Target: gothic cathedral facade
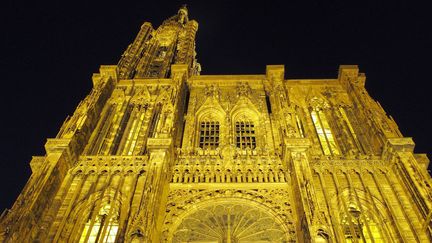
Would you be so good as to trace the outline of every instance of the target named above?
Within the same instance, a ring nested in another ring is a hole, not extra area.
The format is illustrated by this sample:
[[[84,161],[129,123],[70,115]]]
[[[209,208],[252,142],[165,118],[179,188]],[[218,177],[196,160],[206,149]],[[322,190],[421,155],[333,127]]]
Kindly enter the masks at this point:
[[[100,67],[100,72],[93,75],[93,89],[64,123],[55,138],[49,138],[45,144],[46,155],[33,157],[30,163],[32,175],[12,208],[0,217],[0,242],[202,242],[239,243],[258,242],[431,242],[432,181],[427,171],[429,161],[425,155],[413,153],[414,144],[411,138],[403,137],[394,121],[365,90],[365,75],[355,66],[340,66],[338,77],[333,79],[284,79],[284,65],[268,65],[264,75],[200,75],[200,66],[196,59],[195,38],[199,23],[189,19],[187,9],[183,7],[155,30],[149,22],[143,24],[136,38],[124,53],[117,65]]]

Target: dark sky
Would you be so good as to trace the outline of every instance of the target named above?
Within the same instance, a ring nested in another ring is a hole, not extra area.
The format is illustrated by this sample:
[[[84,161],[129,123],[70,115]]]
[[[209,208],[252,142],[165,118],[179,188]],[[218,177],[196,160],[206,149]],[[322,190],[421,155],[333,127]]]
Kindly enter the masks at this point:
[[[393,116],[405,136],[414,138],[417,153],[432,153],[431,133],[432,115],[430,107],[431,60],[432,26],[428,8],[412,1],[374,1],[370,3],[360,0],[358,4],[349,4],[345,1],[265,1],[259,4],[252,4],[248,1],[215,1],[180,2],[142,1],[131,2],[61,1],[51,3],[43,1],[12,1],[2,4],[0,12],[1,44],[0,64],[2,91],[0,97],[1,104],[0,189],[0,211],[13,203],[30,175],[29,161],[32,155],[44,155],[45,139],[54,137],[67,115],[72,114],[78,102],[88,94],[92,86],[91,77],[101,64],[116,64],[125,49],[133,40],[143,22],[148,21],[157,26],[165,19],[175,14],[181,4],[188,2],[189,16],[199,22],[197,41],[198,59],[203,69],[202,74],[255,74],[264,73],[266,64],[285,64],[287,78],[336,78],[339,64],[357,64],[367,76],[366,86],[372,96],[380,102],[389,115]]]

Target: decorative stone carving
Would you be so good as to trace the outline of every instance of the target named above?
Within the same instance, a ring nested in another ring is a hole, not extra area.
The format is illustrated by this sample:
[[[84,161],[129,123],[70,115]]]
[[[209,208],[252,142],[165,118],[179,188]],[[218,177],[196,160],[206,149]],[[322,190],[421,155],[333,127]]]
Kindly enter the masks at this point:
[[[102,66],[99,74],[93,75],[94,88],[78,106],[73,116],[64,123],[56,138],[48,139],[46,146],[47,156],[33,158],[31,165],[33,173],[13,207],[0,216],[0,242],[82,242],[86,241],[133,242],[181,242],[218,240],[222,242],[345,242],[431,242],[432,181],[425,169],[428,162],[425,156],[413,155],[414,141],[401,135],[395,122],[376,101],[371,98],[364,87],[365,75],[359,74],[357,66],[341,66],[338,79],[284,79],[284,67],[280,65],[267,65],[266,74],[254,75],[199,75],[200,67],[196,59],[195,34],[199,25],[188,17],[187,8],[183,7],[155,30],[150,23],[144,23],[134,42],[128,47],[117,66]],[[117,211],[115,222],[99,214],[91,214],[92,210],[101,208],[103,203],[114,203]],[[118,230],[111,234],[108,228]]]
[[[266,212],[272,212],[284,226],[283,227],[290,240],[295,239],[295,229],[292,221],[293,219],[290,196],[287,190],[283,189],[274,189],[236,190],[232,189],[210,190],[197,190],[194,189],[190,190],[173,190],[168,197],[167,212],[165,219],[163,231],[164,241],[166,242],[170,240],[174,232],[182,221],[196,205],[202,204],[207,205],[211,205],[213,200],[220,200],[226,202],[232,202],[234,205],[240,202],[263,205],[268,208]]]

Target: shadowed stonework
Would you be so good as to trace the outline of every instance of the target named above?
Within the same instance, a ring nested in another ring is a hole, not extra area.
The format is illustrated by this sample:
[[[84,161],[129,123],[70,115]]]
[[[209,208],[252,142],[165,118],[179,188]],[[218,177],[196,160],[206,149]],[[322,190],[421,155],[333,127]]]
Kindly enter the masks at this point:
[[[47,155],[33,157],[30,164],[33,173],[11,210],[1,215],[0,242],[218,242],[222,243],[269,242],[430,242],[432,226],[431,178],[426,171],[429,161],[425,154],[413,154],[414,142],[401,134],[395,122],[365,90],[366,75],[353,65],[340,65],[338,77],[331,79],[285,79],[283,65],[267,65],[265,74],[227,75],[200,75],[201,67],[196,58],[195,39],[198,23],[189,19],[187,7],[181,7],[177,14],[165,21],[156,30],[148,21],[142,25],[136,38],[127,48],[117,65],[100,67],[100,72],[93,75],[93,89],[64,123],[55,138],[50,138],[45,145]]]

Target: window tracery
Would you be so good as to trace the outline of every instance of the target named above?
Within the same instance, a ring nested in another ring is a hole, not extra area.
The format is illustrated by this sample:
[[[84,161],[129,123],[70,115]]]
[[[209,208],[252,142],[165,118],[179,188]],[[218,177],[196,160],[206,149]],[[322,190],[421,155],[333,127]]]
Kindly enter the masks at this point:
[[[351,205],[348,209],[348,215],[344,218],[342,222],[343,226],[345,241],[349,243],[354,242],[385,242],[382,236],[379,228],[377,224],[365,214],[355,207]]]
[[[364,152],[364,150],[360,142],[353,126],[351,123],[347,113],[343,107],[339,107],[339,111],[345,123],[348,128],[349,134],[351,136],[350,138],[352,139],[355,146],[358,150]]]
[[[84,226],[79,242],[82,243],[90,243],[97,242],[110,243],[114,243],[117,235],[119,225],[118,218],[119,220],[118,213],[114,211],[110,204],[106,204],[105,206],[101,208],[97,215],[96,214],[94,218],[90,213],[90,217]]]
[[[274,216],[264,211],[260,208],[233,203],[226,202],[208,206],[198,210],[184,219],[173,234],[172,242],[263,242],[287,242],[287,234],[281,225],[275,220]]]
[[[219,145],[220,125],[218,121],[203,121],[200,123],[199,140],[199,147],[203,149],[216,149]]]
[[[323,111],[318,109],[316,111],[315,109],[311,111],[311,115],[314,126],[324,155],[339,155],[340,153],[328,122],[326,117]]]
[[[211,98],[207,98],[204,104],[198,109],[196,116],[195,130],[194,141],[195,147],[198,148],[198,152],[207,154],[207,152],[211,153],[215,153],[219,147],[223,144],[223,130],[225,126],[224,124],[225,114],[221,106],[217,102],[217,101]]]
[[[256,147],[256,143],[255,124],[251,121],[249,121],[245,120],[247,121],[237,121],[235,124],[235,130],[236,144],[237,148],[243,149],[247,149],[247,148],[251,149],[255,149]]]

